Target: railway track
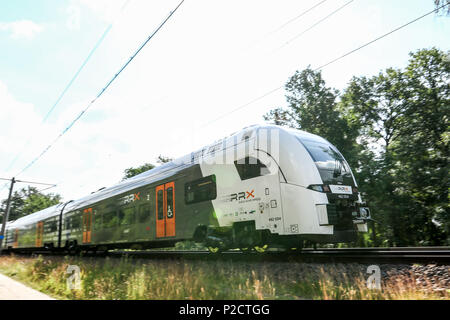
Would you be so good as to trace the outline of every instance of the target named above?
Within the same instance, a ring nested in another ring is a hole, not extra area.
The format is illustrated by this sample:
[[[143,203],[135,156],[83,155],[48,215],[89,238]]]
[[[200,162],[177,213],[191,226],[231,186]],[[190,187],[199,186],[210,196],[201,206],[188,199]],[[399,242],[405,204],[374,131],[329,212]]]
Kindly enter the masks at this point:
[[[392,264],[411,263],[429,263],[450,265],[450,247],[398,247],[394,248],[326,248],[316,249],[308,248],[298,251],[279,251],[272,249],[264,253],[250,252],[244,253],[238,250],[232,250],[214,254],[208,251],[166,250],[143,250],[139,251],[117,250],[97,253],[87,252],[81,254],[85,257],[105,257],[118,258],[127,257],[139,259],[161,259],[210,260],[222,260],[256,262],[309,262],[332,263],[375,263],[379,264],[384,263]],[[64,252],[37,251],[32,254],[55,255],[68,255]]]
[[[311,262],[327,262],[346,263],[351,262],[358,263],[425,263],[450,264],[450,247],[407,247],[403,248],[335,248],[311,249],[307,248],[300,251],[288,252],[270,250],[263,254],[254,252],[246,253],[238,251],[228,251],[216,254],[212,254],[207,251],[118,251],[107,252],[107,256],[127,256],[136,258],[165,259],[191,259],[255,261],[292,262],[296,261]]]

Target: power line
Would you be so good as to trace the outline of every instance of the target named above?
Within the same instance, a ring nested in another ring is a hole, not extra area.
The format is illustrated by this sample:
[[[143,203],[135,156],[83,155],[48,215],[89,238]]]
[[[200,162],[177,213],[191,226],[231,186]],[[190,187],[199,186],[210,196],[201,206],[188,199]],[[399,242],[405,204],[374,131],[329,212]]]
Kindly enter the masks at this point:
[[[334,59],[327,63],[315,69],[314,71],[316,71],[325,67],[349,55],[373,43],[397,31],[433,13],[438,11],[446,6],[450,4],[450,3],[448,3],[415,19],[389,32],[384,34],[373,40],[367,43],[366,43],[359,47],[346,53],[339,57]]]
[[[223,115],[218,117],[207,123],[206,123],[199,128],[205,127],[212,123],[217,121],[239,110],[244,108],[249,105],[264,98],[269,95],[283,88],[283,85],[267,92],[260,96],[238,107]],[[309,31],[336,13],[341,10],[355,0],[351,0],[346,3],[314,24],[310,27],[294,37],[294,38],[287,42],[282,46],[277,49],[277,50],[283,47],[295,39],[296,39],[305,33]],[[298,18],[304,15],[313,9],[325,2],[327,0],[324,0],[304,12],[296,17],[290,20],[284,24],[275,31],[277,31],[293,21]]]
[[[206,127],[209,125],[227,116],[254,103],[255,102],[260,100],[283,88],[285,86],[281,86],[267,92],[260,96],[236,108],[225,114],[224,114],[201,126],[199,127],[202,128]]]
[[[300,14],[293,18],[289,20],[285,23],[279,27],[275,30],[268,34],[270,34],[274,33],[282,29],[286,26],[303,16],[309,12],[316,8],[328,0],[322,0],[322,1],[318,3],[312,7],[306,10]]]
[[[55,187],[58,186],[56,184],[51,186],[50,186],[43,189],[38,190],[37,193],[42,193],[42,192]]]
[[[65,95],[77,78],[88,62],[91,58],[94,53],[98,48],[106,37],[112,28],[117,18],[105,29],[105,30],[90,52],[77,71],[68,83],[55,102],[51,107],[42,120],[41,125],[45,123],[48,118]],[[28,140],[25,144],[21,151],[18,152],[6,170],[7,172],[12,167],[26,148],[30,143],[33,136],[30,136]],[[126,0],[120,11],[121,14],[128,4],[130,0]]]
[[[369,45],[411,24],[418,21],[431,14],[438,11],[448,5],[450,4],[448,3],[441,6],[419,17],[414,19],[403,25],[394,29],[393,30],[378,37],[342,55],[313,70],[316,71],[322,69],[327,66]],[[201,126],[201,128],[208,126],[213,123],[237,111],[246,107],[277,91],[282,89],[285,86],[279,86],[252,100],[234,109],[229,112],[222,115],[208,122]]]
[[[20,183],[18,182],[32,184],[37,184],[51,186],[55,186],[55,184],[44,183],[40,182],[35,182],[19,180],[15,180],[15,182]],[[0,178],[0,180],[4,180],[11,181],[11,179],[7,178]]]
[[[30,167],[37,161],[58,141],[83,115],[109,87],[120,74],[129,64],[153,37],[158,32],[177,10],[182,4],[185,0],[182,0],[169,14],[157,28],[144,42],[129,59],[119,70],[107,84],[98,94],[76,118],[57,136],[51,144],[50,144],[35,158],[16,175],[17,176],[22,173]]]
[[[262,99],[267,96],[283,88],[283,85],[267,92],[260,96],[234,109],[228,113],[218,117],[200,127],[201,128],[205,127],[212,123],[217,121],[241,109],[242,109],[251,104]],[[323,18],[304,31],[297,35],[293,38],[277,49],[274,51],[276,51],[288,44],[299,37],[312,29],[329,18],[333,15],[341,10],[355,0],[351,0],[346,3]],[[328,0],[324,0],[304,12],[298,16],[290,20],[284,24],[275,31],[277,31],[293,21],[298,18],[304,15],[310,11],[323,3]]]
[[[346,7],[348,5],[354,1],[355,0],[351,0],[346,3],[323,18],[314,24],[310,27],[306,29],[289,40],[284,44],[275,50],[276,51],[286,46],[293,41],[297,39],[301,36],[315,27],[335,14]]]
[[[290,19],[286,22],[284,23],[276,29],[265,34],[262,38],[262,39],[255,41],[254,45],[255,44],[261,41],[282,29],[293,22],[302,17],[314,9],[318,7],[327,1],[329,0],[322,0],[322,1],[307,9],[298,15]]]
[[[0,180],[13,181],[14,179],[14,183],[20,183],[35,184],[49,186],[43,189],[38,191],[39,192],[44,191],[46,190],[57,186],[57,184],[53,184],[38,182],[27,181],[21,180],[16,180],[15,178],[9,179],[11,178],[0,178]],[[5,184],[8,185],[8,183]],[[1,189],[0,191],[2,191]]]

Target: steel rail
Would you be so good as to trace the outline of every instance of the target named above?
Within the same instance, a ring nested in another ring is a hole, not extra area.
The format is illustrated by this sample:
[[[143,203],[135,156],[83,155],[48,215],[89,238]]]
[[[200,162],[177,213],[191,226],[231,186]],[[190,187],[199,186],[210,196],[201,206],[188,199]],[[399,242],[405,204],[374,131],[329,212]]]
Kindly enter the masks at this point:
[[[128,257],[134,259],[158,259],[165,260],[169,259],[200,260],[210,261],[221,260],[252,262],[300,262],[341,263],[363,263],[386,264],[419,263],[430,263],[450,265],[450,247],[404,247],[402,248],[323,248],[317,249],[307,248],[296,251],[283,251],[269,250],[264,253],[251,252],[245,253],[238,250],[232,250],[214,254],[207,251],[169,250],[114,250],[96,253],[89,251],[81,253],[81,257],[96,257],[101,258],[105,257],[118,258]],[[31,251],[28,253],[48,255],[68,255],[65,251],[58,252],[42,251]]]
[[[207,251],[157,250],[143,251],[130,251],[120,250],[107,252],[107,255],[120,257],[125,256],[136,258],[151,259],[194,259],[217,260],[261,261],[294,262],[346,262],[377,263],[412,263],[416,262],[427,263],[450,264],[450,247],[409,247],[407,248],[335,248],[311,249],[307,248],[302,250],[290,252],[282,251],[269,251],[261,254],[256,252],[244,253],[240,251],[226,251],[222,253],[212,254]]]

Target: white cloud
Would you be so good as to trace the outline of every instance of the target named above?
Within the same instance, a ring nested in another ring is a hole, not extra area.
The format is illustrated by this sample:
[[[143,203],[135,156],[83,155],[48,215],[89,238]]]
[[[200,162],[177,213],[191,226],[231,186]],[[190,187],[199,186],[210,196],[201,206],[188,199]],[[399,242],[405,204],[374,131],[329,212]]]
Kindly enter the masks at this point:
[[[2,124],[0,127],[0,153],[2,156],[0,160],[0,165],[2,170],[0,174],[5,175],[11,174],[13,172],[4,172],[14,158],[14,157],[23,147],[27,143],[28,136],[24,134],[24,128],[27,128],[27,132],[37,132],[36,124],[38,124],[39,116],[36,112],[34,104],[19,101],[10,93],[6,85],[0,81],[0,123]]]
[[[30,39],[39,33],[43,31],[44,27],[30,20],[18,20],[20,21],[6,22],[0,22],[0,31],[6,31],[11,33],[10,36],[14,39]]]

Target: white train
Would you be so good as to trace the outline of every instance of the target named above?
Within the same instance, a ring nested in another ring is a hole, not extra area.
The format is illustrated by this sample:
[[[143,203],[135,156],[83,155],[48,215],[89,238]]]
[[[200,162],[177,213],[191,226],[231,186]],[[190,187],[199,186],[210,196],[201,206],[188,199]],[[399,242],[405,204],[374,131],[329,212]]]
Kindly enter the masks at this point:
[[[270,245],[292,248],[301,247],[304,240],[320,243],[345,242],[355,241],[357,232],[367,232],[367,222],[370,218],[369,210],[362,201],[352,172],[344,158],[336,148],[323,138],[302,131],[267,125],[248,127],[195,152],[80,199],[51,207],[8,224],[5,248],[22,250],[40,248],[74,250],[164,247],[183,240],[193,240],[206,243],[211,252],[237,248],[244,250],[254,248],[258,251],[263,251]]]
[[[205,155],[199,165],[203,176],[215,175],[217,182],[217,198],[211,201],[220,227],[224,227],[226,240],[234,237],[226,233],[232,230],[235,238],[229,246],[245,248],[255,246],[259,250],[263,250],[267,244],[280,244],[293,247],[300,247],[303,239],[319,243],[346,242],[355,241],[357,232],[367,232],[367,222],[370,218],[370,212],[361,199],[352,171],[344,158],[334,146],[323,138],[303,131],[276,126],[252,126],[234,134],[230,137],[202,150]]]

